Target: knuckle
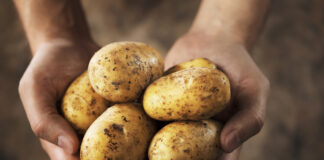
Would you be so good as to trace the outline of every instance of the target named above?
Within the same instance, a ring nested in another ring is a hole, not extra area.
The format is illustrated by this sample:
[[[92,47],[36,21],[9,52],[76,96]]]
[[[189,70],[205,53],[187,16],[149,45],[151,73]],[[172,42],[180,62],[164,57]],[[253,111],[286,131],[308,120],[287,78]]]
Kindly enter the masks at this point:
[[[33,131],[34,134],[38,137],[42,138],[46,129],[47,123],[46,125],[45,121],[41,120],[36,121],[38,122],[32,123],[31,127]]]
[[[255,92],[259,89],[258,85],[255,85],[259,83],[256,78],[248,78],[244,79],[244,80],[240,82],[240,89],[245,90],[250,90]]]
[[[259,133],[263,127],[264,125],[264,120],[263,116],[259,115],[256,115],[254,118],[255,125],[256,133]]]
[[[25,78],[23,76],[19,82],[18,86],[18,90],[19,94],[22,94],[27,83]]]
[[[34,76],[27,73],[27,74],[25,73],[20,80],[18,86],[18,90],[19,94],[23,94],[24,92],[27,88],[28,87],[32,86],[32,84],[36,83],[34,82],[35,80]]]
[[[270,89],[270,83],[269,79],[265,76],[263,74],[262,79],[262,83],[261,84],[263,88],[267,91]]]
[[[249,79],[248,83],[246,85],[247,89],[248,87],[249,89],[255,91],[253,92],[259,94],[264,95],[268,95],[268,94],[270,90],[270,82],[267,77],[266,78],[263,74],[260,78]]]

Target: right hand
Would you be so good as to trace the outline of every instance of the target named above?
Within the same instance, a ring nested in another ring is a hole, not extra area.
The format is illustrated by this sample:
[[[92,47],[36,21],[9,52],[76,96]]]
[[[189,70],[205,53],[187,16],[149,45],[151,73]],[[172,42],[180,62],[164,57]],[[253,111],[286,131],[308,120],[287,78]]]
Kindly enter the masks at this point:
[[[19,88],[19,94],[32,129],[34,133],[41,141],[43,147],[51,159],[58,159],[56,160],[69,159],[74,160],[80,157],[76,155],[80,144],[76,133],[66,120],[59,114],[57,108],[61,106],[59,103],[64,94],[66,89],[75,78],[87,69],[88,63],[94,52],[100,48],[94,42],[90,41],[59,39],[57,39],[42,43],[37,49],[34,56],[20,81]]]
[[[49,142],[41,139],[40,141],[43,148],[46,152],[50,158],[52,160],[80,160],[79,155],[74,154],[70,154],[66,152],[61,148],[56,145]]]
[[[216,119],[225,122],[225,123],[220,136],[221,147],[225,152],[221,158],[221,160],[237,160],[239,157],[240,146],[251,137],[257,134],[261,129],[264,122],[266,107],[266,103],[270,85],[269,81],[257,66],[250,56],[248,51],[244,44],[238,43],[229,36],[220,32],[218,35],[208,35],[198,32],[190,32],[179,39],[173,46],[167,55],[165,61],[166,65],[166,69],[182,62],[197,58],[205,57],[214,62],[220,69],[226,73],[231,83],[231,103],[225,110],[215,116]]]

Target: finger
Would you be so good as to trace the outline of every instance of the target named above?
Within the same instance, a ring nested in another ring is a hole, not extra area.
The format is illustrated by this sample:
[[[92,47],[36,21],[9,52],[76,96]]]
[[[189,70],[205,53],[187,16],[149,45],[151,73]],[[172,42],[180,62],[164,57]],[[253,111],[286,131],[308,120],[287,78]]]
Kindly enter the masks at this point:
[[[256,134],[260,131],[263,125],[263,117],[262,117],[256,112],[252,110],[245,109],[240,111],[233,116],[225,125],[223,131],[222,129],[221,138],[221,143],[222,147],[225,152],[231,152],[239,146],[245,141]]]
[[[74,155],[67,153],[61,148],[49,142],[44,140],[40,140],[41,144],[43,148],[50,158],[52,160],[79,160],[79,156],[78,155]]]
[[[233,151],[234,152],[228,153],[223,153],[219,159],[220,160],[238,160],[239,158],[240,151],[241,147],[238,148]]]
[[[231,152],[239,146],[244,142],[259,132],[263,126],[265,115],[265,107],[266,103],[267,93],[260,89],[260,87],[256,87],[255,88],[256,84],[251,83],[251,85],[246,85],[246,87],[250,89],[242,88],[237,92],[239,93],[236,98],[237,102],[236,104],[238,109],[238,112],[233,115],[227,122],[224,127],[221,134],[221,143],[222,147],[225,152]]]
[[[71,153],[75,153],[78,148],[78,139],[75,133],[71,127],[58,113],[56,107],[56,93],[54,89],[50,88],[51,85],[44,81],[36,82],[33,77],[28,78],[24,78],[22,79],[19,87],[19,91],[25,110],[33,131],[37,137],[41,138],[59,146],[63,148],[66,152]]]

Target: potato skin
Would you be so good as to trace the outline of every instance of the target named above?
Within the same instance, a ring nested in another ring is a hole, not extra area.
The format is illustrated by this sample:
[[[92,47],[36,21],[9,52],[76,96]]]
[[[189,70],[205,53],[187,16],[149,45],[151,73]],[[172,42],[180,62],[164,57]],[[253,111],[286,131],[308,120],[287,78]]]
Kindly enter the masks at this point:
[[[97,51],[90,61],[88,69],[91,83],[96,92],[111,102],[130,102],[135,100],[139,97],[146,86],[154,80],[160,77],[163,73],[164,65],[162,57],[158,51],[146,44],[135,42],[115,42],[104,47]]]
[[[63,115],[66,119],[79,134],[84,134],[93,121],[98,117],[106,110],[110,103],[103,98],[94,91],[90,84],[87,71],[86,71],[74,80],[68,88],[63,98],[61,107]]]
[[[168,69],[164,74],[165,75],[166,75],[182,70],[197,67],[204,67],[208,68],[217,69],[217,66],[213,62],[206,58],[196,58],[176,65]]]
[[[167,125],[160,130],[153,138],[149,148],[148,155],[150,160],[208,160],[214,160],[219,157],[221,153],[220,144],[220,140],[221,124],[213,120],[201,120],[199,121],[181,121],[173,122]]]
[[[150,85],[149,85],[144,94],[143,105],[146,112],[151,118],[162,121],[185,120],[197,120],[208,119],[221,111],[226,107],[230,100],[231,93],[230,92],[230,84],[226,75],[219,70],[207,68],[190,68],[188,69],[179,71],[165,76],[155,81]]]
[[[107,109],[90,127],[87,131],[82,141],[80,154],[81,160],[143,160],[147,155],[147,150],[152,137],[156,131],[154,121],[147,116],[140,105],[135,103],[127,103],[125,104],[117,104]]]

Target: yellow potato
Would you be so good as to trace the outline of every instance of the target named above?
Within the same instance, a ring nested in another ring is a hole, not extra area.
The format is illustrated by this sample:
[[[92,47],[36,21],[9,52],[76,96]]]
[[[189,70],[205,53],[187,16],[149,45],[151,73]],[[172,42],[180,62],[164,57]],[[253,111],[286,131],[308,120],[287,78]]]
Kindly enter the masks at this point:
[[[147,150],[150,142],[153,136],[156,131],[153,120],[148,117],[144,112],[142,108],[139,104],[133,103],[128,103],[124,104],[117,104],[109,108],[90,126],[85,135],[82,142],[80,154],[81,160],[142,160],[147,156]]]
[[[111,102],[130,102],[136,100],[142,93],[143,89],[154,80],[160,77],[163,73],[164,66],[162,57],[158,51],[151,47],[145,44],[136,42],[115,42],[117,43],[112,43],[104,47],[97,51],[90,61],[88,69],[91,83],[96,92]]]
[[[88,72],[86,71],[75,80],[74,80],[67,90],[63,98],[61,108],[64,116],[67,120],[72,126],[79,134],[84,134],[85,132],[94,120],[103,113],[110,104],[110,103],[103,98],[94,91],[91,86],[88,76]]]
[[[165,75],[176,72],[181,70],[197,67],[203,67],[215,69],[217,68],[216,64],[213,63],[213,62],[206,58],[198,58],[185,62],[181,63],[172,67],[167,70],[164,74]]]
[[[221,153],[220,144],[220,140],[221,124],[213,120],[203,120],[199,121],[183,121],[173,122],[167,125],[160,130],[153,138],[149,148],[148,155],[150,160],[211,160],[215,160]]]
[[[144,94],[143,105],[146,112],[149,116],[157,120],[167,121],[178,120],[195,120],[208,119],[221,111],[226,107],[230,100],[231,93],[230,92],[230,84],[226,75],[222,72],[216,69],[204,68],[189,68],[189,69],[178,71],[160,78],[149,85]]]

